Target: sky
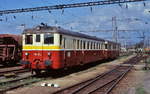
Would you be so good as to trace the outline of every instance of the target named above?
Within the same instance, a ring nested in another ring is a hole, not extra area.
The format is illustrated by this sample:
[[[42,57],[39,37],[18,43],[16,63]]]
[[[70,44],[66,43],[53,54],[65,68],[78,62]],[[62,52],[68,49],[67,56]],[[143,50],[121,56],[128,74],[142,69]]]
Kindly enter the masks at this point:
[[[142,39],[138,37],[143,37],[143,31],[147,39],[150,37],[150,3],[149,1],[145,2],[130,3],[108,5],[98,6],[93,6],[91,12],[91,7],[74,8],[61,10],[52,10],[50,14],[48,11],[45,11],[24,13],[23,13],[4,15],[0,16],[0,19],[2,19],[2,21],[0,21],[0,33],[4,33],[21,34],[23,30],[19,27],[23,24],[25,24],[25,28],[31,28],[36,26],[40,24],[41,22],[46,23],[49,25],[56,26],[60,26],[66,29],[68,29],[74,31],[84,31],[81,33],[85,33],[90,35],[108,39],[111,39],[112,35],[112,32],[91,32],[89,31],[102,30],[112,30],[112,17],[116,17],[117,21],[116,21],[118,29],[119,30],[139,30],[142,32],[119,32],[119,36],[121,37],[125,37],[125,39],[120,39],[119,42],[123,43],[121,44],[130,43],[128,44],[136,43],[142,40]],[[62,4],[78,3],[82,2],[95,1],[100,1],[98,0],[0,0],[0,10],[12,9],[21,8],[28,8],[33,7],[48,6]]]

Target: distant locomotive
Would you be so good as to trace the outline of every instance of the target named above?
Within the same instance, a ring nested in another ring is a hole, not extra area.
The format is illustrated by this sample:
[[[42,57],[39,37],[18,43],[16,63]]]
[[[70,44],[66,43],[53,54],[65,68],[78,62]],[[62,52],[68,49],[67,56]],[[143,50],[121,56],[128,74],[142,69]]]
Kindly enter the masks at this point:
[[[22,45],[21,41],[22,41],[21,39],[21,35],[6,34],[0,34],[0,64],[7,65],[12,65],[19,61],[21,58],[21,52],[22,48],[21,44]]]
[[[24,68],[29,68],[36,72],[36,73],[40,73],[41,70],[46,70],[51,69],[53,70],[82,65],[89,63],[90,63],[104,59],[113,59],[118,57],[119,56],[120,44],[112,42],[106,40],[91,36],[76,32],[69,31],[61,28],[60,27],[44,26],[37,26],[37,27],[29,29],[25,29],[23,33],[22,39],[23,41],[22,58],[23,56],[21,63],[23,64]]]

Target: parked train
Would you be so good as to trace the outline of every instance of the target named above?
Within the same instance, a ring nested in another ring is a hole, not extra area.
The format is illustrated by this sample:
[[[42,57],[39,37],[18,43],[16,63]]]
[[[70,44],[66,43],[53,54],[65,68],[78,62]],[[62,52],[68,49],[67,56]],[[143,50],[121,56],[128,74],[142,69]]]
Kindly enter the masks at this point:
[[[6,34],[0,34],[0,64],[7,65],[14,65],[15,63],[20,61],[21,57],[22,44],[21,42],[22,40],[21,35]]]
[[[144,50],[146,54],[150,54],[150,47],[145,48]]]
[[[109,41],[95,37],[76,32],[69,31],[59,27],[56,27],[44,25],[42,26],[38,26],[34,28],[29,29],[25,29],[22,36],[23,43],[22,56],[22,60],[21,62],[24,68],[29,68],[36,72],[38,74],[42,70],[50,70],[48,69],[55,70],[65,68],[82,65],[89,63],[90,63],[104,59],[113,59],[118,57],[119,56],[120,44]]]

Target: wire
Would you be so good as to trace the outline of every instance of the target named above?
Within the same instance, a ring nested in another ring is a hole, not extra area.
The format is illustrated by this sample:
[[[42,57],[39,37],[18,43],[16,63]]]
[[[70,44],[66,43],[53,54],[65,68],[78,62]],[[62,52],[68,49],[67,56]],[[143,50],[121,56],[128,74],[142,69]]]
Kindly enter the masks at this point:
[[[0,11],[0,13],[1,15],[6,14],[18,13],[27,12],[39,11],[50,10],[54,10],[61,9],[70,8],[83,7],[92,6],[103,5],[116,4],[125,3],[134,2],[147,1],[145,0],[122,0],[124,1],[120,0],[115,0],[111,1],[103,1],[89,2],[81,3],[67,4],[58,5],[48,6],[37,7],[31,8],[25,8],[19,9],[5,10]]]

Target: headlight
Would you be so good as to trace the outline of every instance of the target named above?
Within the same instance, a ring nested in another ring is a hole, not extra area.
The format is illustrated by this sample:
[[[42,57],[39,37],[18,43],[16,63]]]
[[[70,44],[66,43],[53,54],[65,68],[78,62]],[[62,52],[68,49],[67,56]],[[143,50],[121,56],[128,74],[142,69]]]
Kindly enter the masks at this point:
[[[48,56],[52,55],[50,54],[52,53],[48,52]]]
[[[26,52],[25,54],[26,56],[30,54]]]

